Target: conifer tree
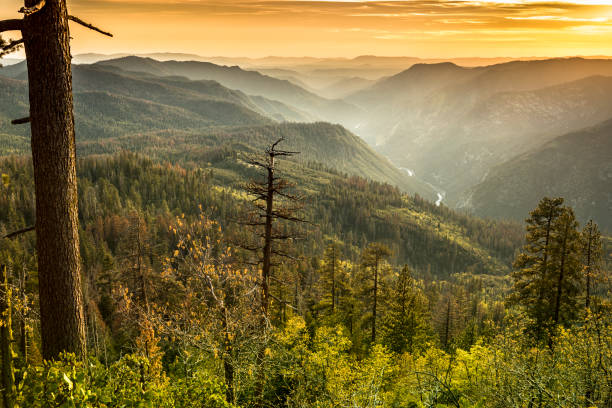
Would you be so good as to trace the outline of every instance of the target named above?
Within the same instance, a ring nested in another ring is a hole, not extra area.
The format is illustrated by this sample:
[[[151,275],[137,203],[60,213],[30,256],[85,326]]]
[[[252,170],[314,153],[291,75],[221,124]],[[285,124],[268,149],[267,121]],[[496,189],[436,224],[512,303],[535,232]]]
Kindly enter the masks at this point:
[[[593,295],[593,288],[599,280],[601,271],[602,251],[602,247],[601,234],[597,224],[590,219],[581,233],[582,247],[582,260],[584,267],[585,299],[585,308],[588,312],[592,307]]]
[[[388,312],[384,319],[383,330],[384,343],[393,351],[397,353],[412,352],[419,343],[424,343],[429,333],[429,328],[426,319],[426,301],[414,278],[408,265],[404,265],[399,274],[392,289],[390,290]]]
[[[513,264],[514,270],[512,274],[514,282],[513,291],[509,299],[511,303],[519,304],[525,307],[527,315],[534,321],[528,328],[536,339],[542,339],[544,334],[543,330],[549,314],[547,310],[549,306],[546,302],[546,283],[549,273],[552,242],[553,228],[562,211],[563,198],[543,198],[537,208],[530,213],[530,217],[526,220],[527,226],[526,243]]]
[[[13,124],[31,123],[31,141],[36,199],[36,225],[41,332],[43,356],[46,360],[56,358],[63,351],[73,352],[82,358],[86,353],[85,322],[81,289],[81,268],[79,248],[76,166],[76,149],[74,125],[69,20],[73,21],[105,34],[110,35],[74,16],[69,16],[66,0],[24,0],[24,6],[19,11],[25,18],[0,21],[0,33],[7,31],[18,31],[23,37],[7,45],[11,47],[24,43],[28,72],[29,102],[29,116],[14,120]]]
[[[566,325],[575,319],[579,308],[578,303],[578,299],[581,294],[581,286],[582,282],[580,256],[580,235],[578,231],[578,223],[575,218],[573,210],[566,206],[558,219],[554,227],[556,232],[553,241],[553,257],[554,263],[551,272],[552,283],[555,291],[555,297],[553,321],[555,327],[560,324]]]
[[[338,306],[338,301],[342,277],[340,253],[340,247],[338,242],[331,242],[325,250],[323,259],[322,272],[322,281],[325,293],[324,295],[324,299],[329,306],[332,315],[335,313]]]
[[[380,284],[384,275],[388,272],[388,268],[384,261],[391,255],[390,249],[382,243],[370,243],[364,250],[361,256],[361,262],[366,282],[366,286],[365,290],[368,295],[368,299],[371,303],[371,310],[372,314],[371,321],[371,342],[376,343],[376,332],[379,297],[380,291]]]
[[[526,221],[527,225],[526,243],[515,261],[512,275],[514,282],[513,291],[509,298],[510,303],[522,305],[531,321],[526,328],[536,341],[548,339],[549,343],[557,325],[567,325],[576,315],[577,296],[580,292],[579,234],[577,230],[578,225],[573,212],[570,208],[564,207],[562,198],[544,198]]]

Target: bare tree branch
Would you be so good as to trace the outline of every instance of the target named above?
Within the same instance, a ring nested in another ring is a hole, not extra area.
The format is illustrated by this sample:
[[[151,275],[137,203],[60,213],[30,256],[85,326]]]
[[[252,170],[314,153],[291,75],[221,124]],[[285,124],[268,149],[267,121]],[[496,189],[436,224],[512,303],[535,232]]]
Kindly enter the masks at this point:
[[[4,20],[0,21],[0,33],[6,31],[21,31],[23,27],[23,20],[21,19],[10,19],[8,20]]]
[[[298,310],[291,303],[285,300],[281,299],[277,297],[272,294],[269,294],[270,297],[278,302],[287,306],[288,306],[294,310]]]
[[[22,118],[12,120],[11,123],[11,124],[16,125],[28,123],[30,123],[30,116]]]
[[[16,237],[20,235],[34,230],[35,228],[33,225],[32,227],[28,227],[14,232],[8,234],[1,238],[7,239],[10,239]]]
[[[24,14],[26,17],[31,15],[39,11],[45,6],[46,2],[46,0],[39,0],[36,4],[30,7],[22,7],[19,11],[19,12]]]
[[[113,34],[109,32],[104,31],[101,29],[91,24],[84,21],[77,17],[70,15],[69,14],[68,19],[94,31],[96,31],[104,35],[111,37],[113,37]]]
[[[2,46],[2,51],[7,51],[23,43],[25,41],[22,39],[18,39],[20,40],[13,40],[3,47]]]

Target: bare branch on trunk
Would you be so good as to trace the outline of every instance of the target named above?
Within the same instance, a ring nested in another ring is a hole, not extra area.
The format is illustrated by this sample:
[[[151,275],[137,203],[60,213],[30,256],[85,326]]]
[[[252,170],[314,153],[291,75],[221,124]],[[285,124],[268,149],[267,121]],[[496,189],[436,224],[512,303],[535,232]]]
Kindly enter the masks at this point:
[[[94,31],[98,32],[104,35],[111,37],[113,37],[113,34],[109,32],[103,30],[91,24],[84,21],[77,17],[70,15],[69,14],[68,19]]]
[[[35,228],[33,225],[32,227],[28,227],[8,234],[3,237],[5,239],[10,239],[16,237],[20,235],[34,230]]]
[[[30,116],[22,118],[12,120],[11,123],[11,124],[16,125],[28,123],[30,123]]]
[[[10,19],[8,20],[4,20],[0,21],[0,34],[1,32],[10,31],[21,31],[23,27],[23,20],[21,19]]]

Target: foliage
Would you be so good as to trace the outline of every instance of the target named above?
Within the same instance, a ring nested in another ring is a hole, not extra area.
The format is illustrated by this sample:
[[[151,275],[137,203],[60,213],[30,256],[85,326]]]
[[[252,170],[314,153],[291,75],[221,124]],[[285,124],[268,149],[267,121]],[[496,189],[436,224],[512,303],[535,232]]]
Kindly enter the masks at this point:
[[[76,361],[73,355],[63,355],[59,360],[45,363],[40,366],[30,366],[23,371],[18,388],[17,406],[30,407],[72,407],[76,408],[131,407],[187,407],[226,408],[232,407],[225,401],[224,388],[218,380],[212,379],[204,372],[198,372],[192,376],[173,379],[151,370],[151,365],[147,359],[130,355],[125,356],[107,368],[93,359],[87,363]]]

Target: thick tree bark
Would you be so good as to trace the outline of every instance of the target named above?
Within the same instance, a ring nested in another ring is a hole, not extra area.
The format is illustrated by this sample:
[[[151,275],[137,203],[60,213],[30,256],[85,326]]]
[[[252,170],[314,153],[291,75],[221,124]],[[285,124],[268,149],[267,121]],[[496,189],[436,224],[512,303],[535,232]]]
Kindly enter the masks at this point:
[[[28,69],[32,148],[36,201],[36,222],[42,349],[43,359],[54,359],[63,351],[75,353],[79,358],[86,354],[86,343],[81,280],[78,228],[76,161],[68,19],[66,0],[48,0],[41,10],[25,18],[23,32]],[[26,7],[32,6],[37,2],[26,0]]]

